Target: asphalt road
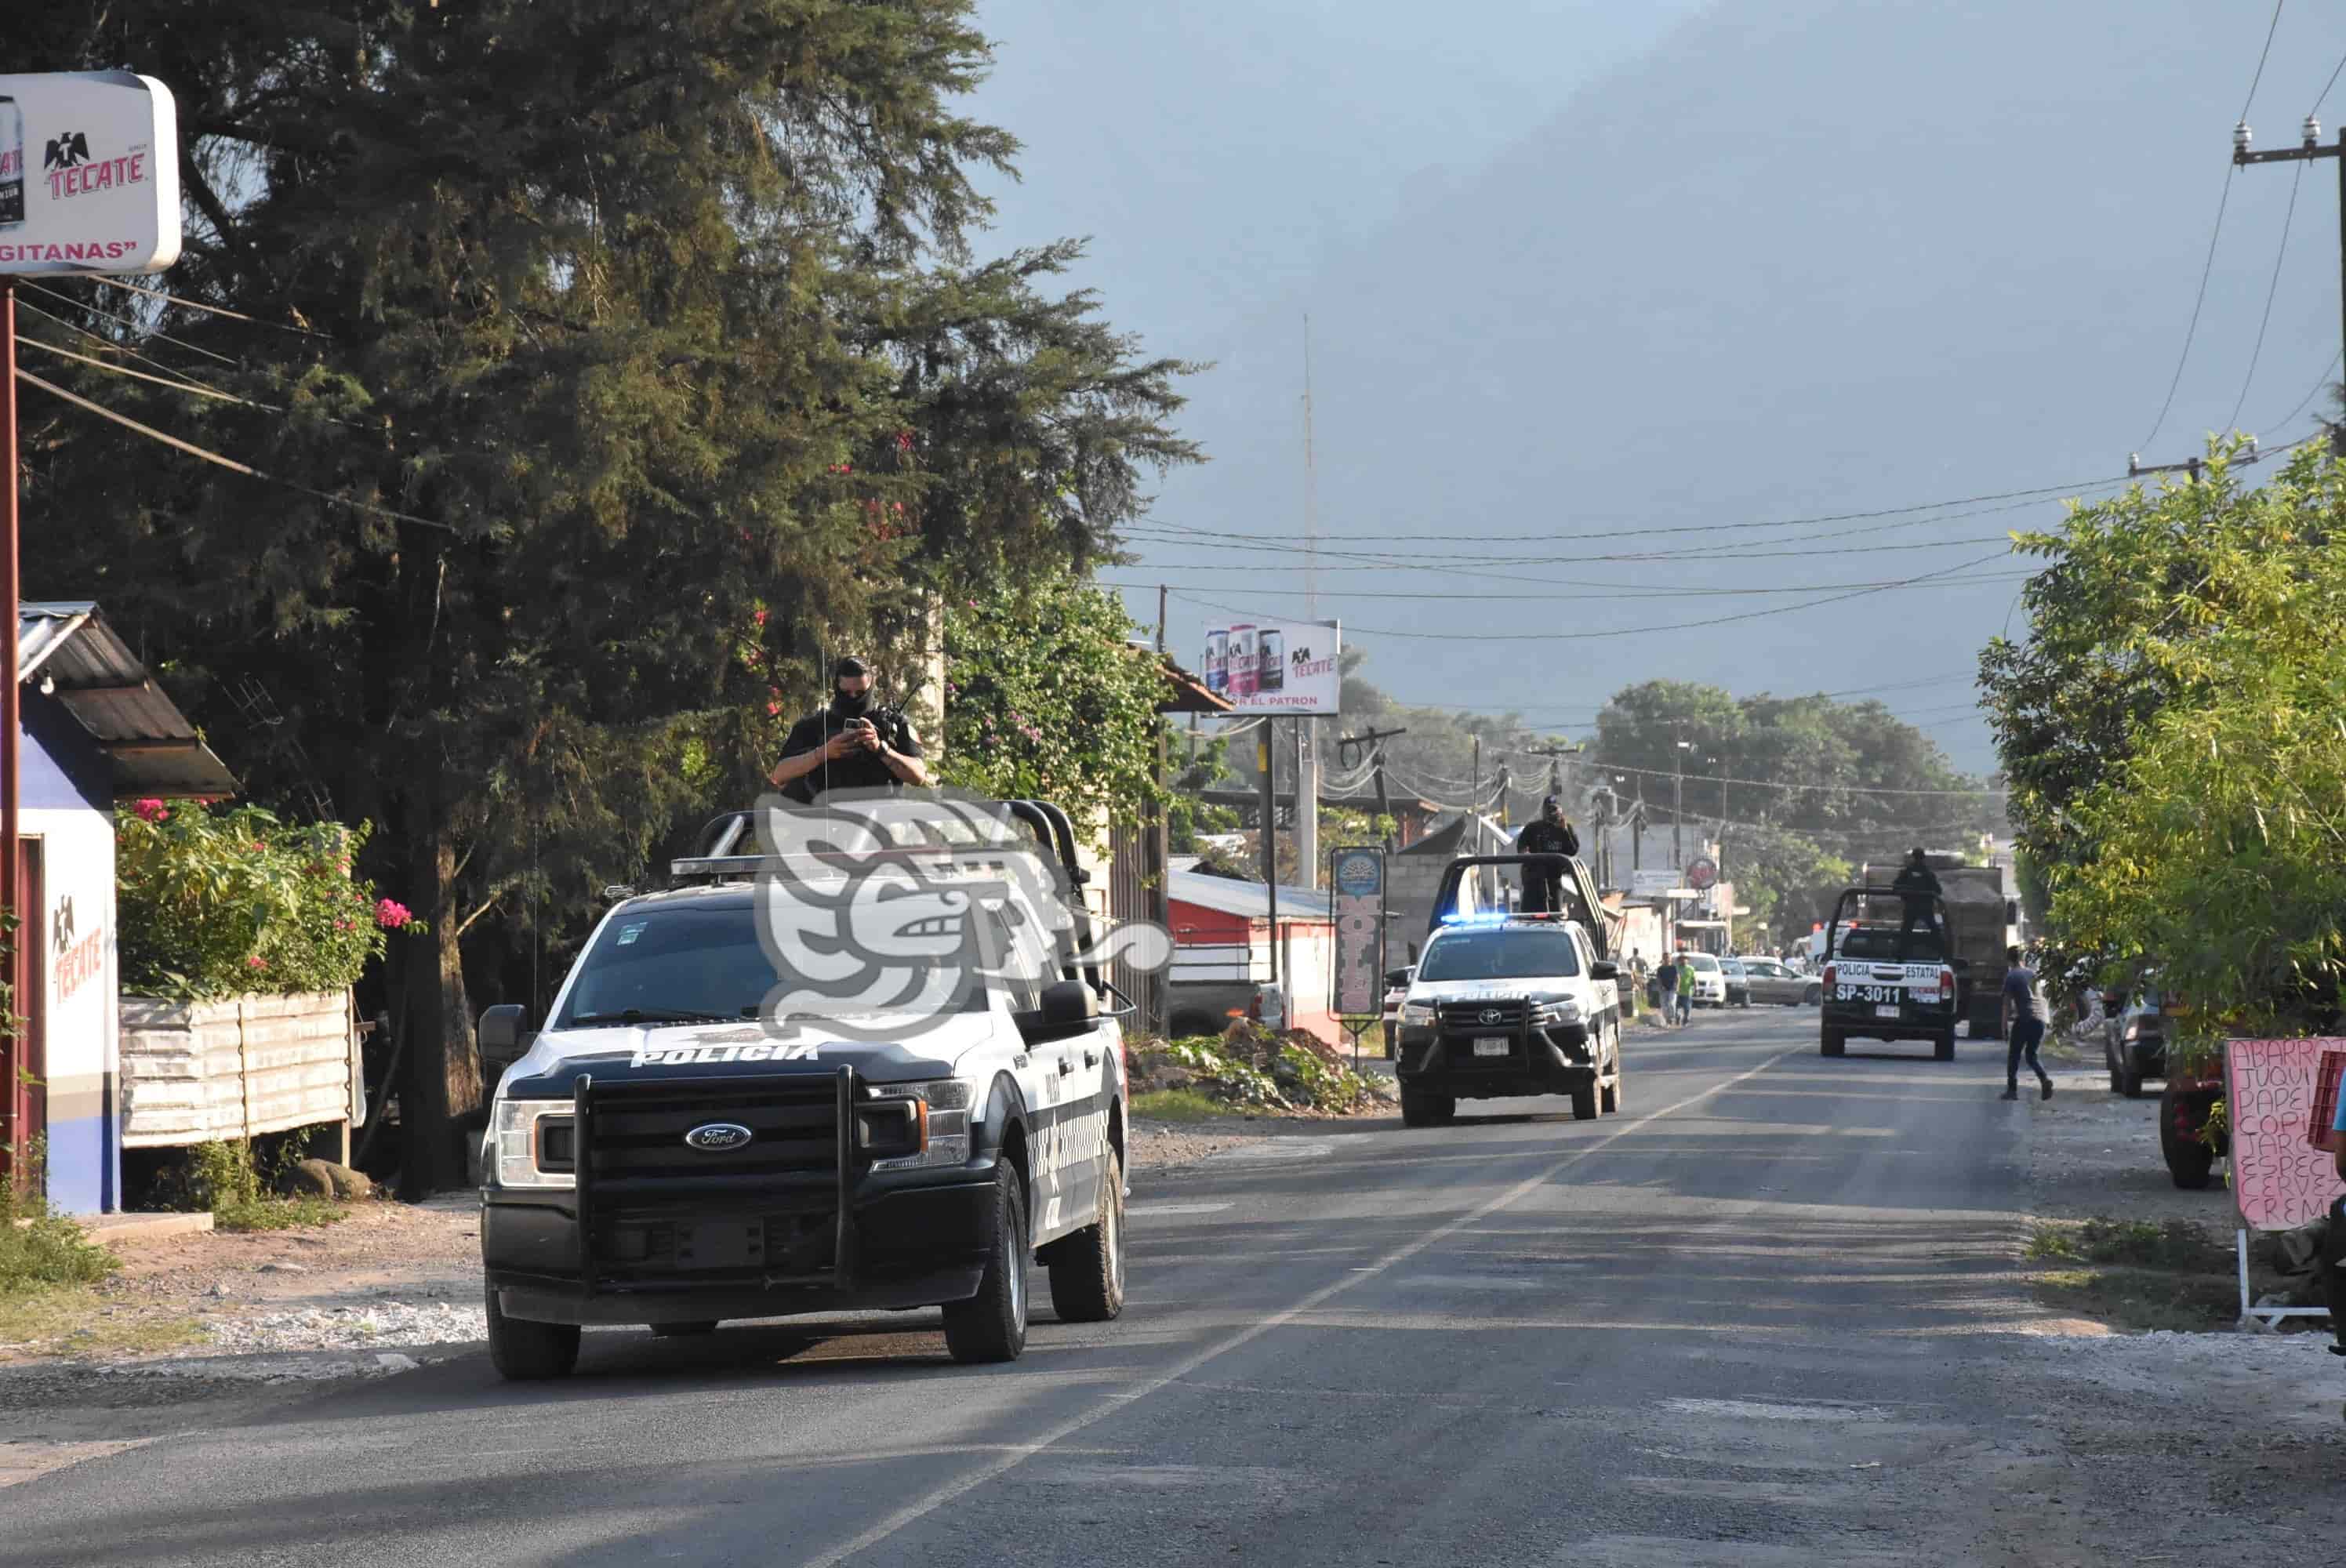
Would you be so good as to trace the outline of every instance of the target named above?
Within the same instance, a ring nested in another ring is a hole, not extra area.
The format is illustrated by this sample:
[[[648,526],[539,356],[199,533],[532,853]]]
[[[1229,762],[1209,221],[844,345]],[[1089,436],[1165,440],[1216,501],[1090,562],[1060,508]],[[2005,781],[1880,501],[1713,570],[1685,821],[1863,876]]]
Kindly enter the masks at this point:
[[[1136,1184],[1127,1315],[1105,1327],[1038,1322],[1023,1361],[1002,1369],[953,1366],[927,1314],[891,1334],[750,1326],[699,1341],[591,1333],[578,1376],[560,1385],[505,1386],[479,1356],[317,1399],[260,1424],[197,1432],[47,1476],[6,1494],[0,1565],[165,1564],[903,1564],[1328,1563],[1817,1564],[2022,1560],[1998,1511],[2039,1396],[2014,1368],[2010,1328],[2030,1313],[2006,1260],[2019,1221],[2012,1107],[1998,1101],[2001,1045],[1963,1043],[1952,1065],[1911,1044],[1822,1062],[1812,1010],[1703,1015],[1685,1033],[1629,1038],[1623,1115],[1576,1124],[1559,1101],[1484,1103],[1451,1128],[1353,1125]]]

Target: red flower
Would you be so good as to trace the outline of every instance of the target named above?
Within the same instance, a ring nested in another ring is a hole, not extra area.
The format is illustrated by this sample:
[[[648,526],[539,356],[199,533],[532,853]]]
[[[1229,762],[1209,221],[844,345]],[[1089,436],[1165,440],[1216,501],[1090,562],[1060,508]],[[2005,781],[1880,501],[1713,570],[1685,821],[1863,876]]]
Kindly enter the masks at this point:
[[[158,823],[168,819],[171,814],[161,799],[149,798],[138,800],[135,805],[135,812],[141,820],[150,823]]]
[[[248,957],[247,962],[248,967],[254,970],[265,969],[267,965],[265,959],[256,954]]]
[[[378,925],[388,930],[396,930],[407,924],[413,917],[410,911],[387,896],[377,902],[374,913]]]
[[[907,429],[898,432],[895,438],[897,448],[900,452],[908,453],[912,451],[914,443],[914,438],[912,431]]]
[[[753,624],[760,628],[766,624],[768,617],[768,612],[761,608],[753,613]]]

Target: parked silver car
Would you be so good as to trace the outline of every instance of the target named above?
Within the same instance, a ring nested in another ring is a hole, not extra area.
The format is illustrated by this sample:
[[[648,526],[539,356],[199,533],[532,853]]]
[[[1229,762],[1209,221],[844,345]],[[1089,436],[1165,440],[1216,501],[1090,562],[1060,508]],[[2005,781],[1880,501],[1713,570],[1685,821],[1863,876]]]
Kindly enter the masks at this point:
[[[1800,975],[1778,960],[1762,957],[1749,957],[1739,960],[1744,974],[1743,989],[1752,1003],[1792,1005],[1818,1003],[1821,999],[1821,983],[1815,978]]]

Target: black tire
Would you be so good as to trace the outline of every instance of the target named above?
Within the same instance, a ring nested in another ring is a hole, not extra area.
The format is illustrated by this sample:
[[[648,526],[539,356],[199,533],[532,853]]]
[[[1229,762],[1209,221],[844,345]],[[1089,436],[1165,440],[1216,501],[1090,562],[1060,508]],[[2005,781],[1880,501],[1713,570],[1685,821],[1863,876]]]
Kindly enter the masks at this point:
[[[581,1330],[578,1325],[555,1324],[509,1318],[503,1313],[494,1286],[484,1289],[487,1337],[493,1363],[499,1374],[508,1380],[541,1380],[566,1376],[574,1370],[580,1349]]]
[[[1592,1082],[1585,1085],[1573,1089],[1570,1095],[1573,1115],[1576,1122],[1596,1119],[1599,1114],[1598,1088],[1596,1083]]]
[[[949,1351],[956,1361],[966,1363],[1005,1362],[1016,1359],[1024,1350],[1027,1331],[1026,1273],[1032,1253],[1024,1179],[1006,1163],[997,1168],[997,1244],[986,1265],[977,1293],[967,1300],[944,1306],[944,1335]]]
[[[1125,1293],[1123,1174],[1113,1148],[1105,1156],[1098,1221],[1058,1243],[1051,1249],[1048,1273],[1053,1308],[1062,1322],[1097,1322],[1113,1320],[1121,1314]]]
[[[1808,987],[1801,999],[1801,1005],[1821,1005],[1821,986],[1820,984]]]
[[[2143,1075],[2141,1070],[2133,1064],[2131,1053],[2121,1053],[2121,1065],[2117,1074],[2117,1091],[2128,1099],[2139,1099],[2143,1093]]]
[[[1612,1068],[1611,1079],[1601,1088],[1601,1112],[1606,1115],[1618,1115],[1623,1109],[1624,1076],[1618,1035],[1617,1024],[1613,1034]]]
[[[2114,1094],[2127,1095],[2126,1074],[2109,1043],[2106,1038],[2105,1046],[2106,1067],[2108,1074],[2110,1090]],[[2136,1085],[2136,1093],[2139,1090],[2138,1079]]]
[[[1955,1033],[1951,1026],[1946,1032],[1935,1037],[1933,1041],[1933,1060],[1941,1062],[1953,1062],[1955,1058]]]
[[[2161,1094],[2158,1110],[2160,1150],[2175,1186],[2188,1190],[2201,1190],[2208,1186],[2216,1153],[2203,1144],[2184,1139],[2176,1125],[2178,1095],[2171,1088]]]
[[[1825,1057],[1835,1058],[1844,1056],[1846,1035],[1841,1031],[1824,1030],[1821,1037],[1821,1054]]]
[[[1437,1095],[1403,1085],[1401,1090],[1402,1116],[1405,1126],[1415,1127],[1443,1125],[1451,1121],[1455,1114],[1455,1097]]]
[[[666,1338],[697,1337],[714,1333],[718,1327],[716,1320],[649,1325],[650,1330],[656,1337]]]

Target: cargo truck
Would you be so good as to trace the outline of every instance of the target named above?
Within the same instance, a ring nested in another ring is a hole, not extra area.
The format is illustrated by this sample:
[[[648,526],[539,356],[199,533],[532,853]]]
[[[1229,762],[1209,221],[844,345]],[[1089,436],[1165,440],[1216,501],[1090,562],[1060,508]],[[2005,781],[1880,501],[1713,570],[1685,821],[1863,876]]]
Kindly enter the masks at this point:
[[[1938,880],[1950,934],[1950,958],[1966,961],[1957,972],[1956,1018],[1965,1022],[1970,1039],[2002,1037],[2002,986],[2008,965],[2005,950],[2021,942],[2019,902],[2006,866],[1968,864],[1956,853],[1926,851],[1926,860]],[[1899,862],[1863,867],[1859,882],[1888,886],[1899,869]]]

